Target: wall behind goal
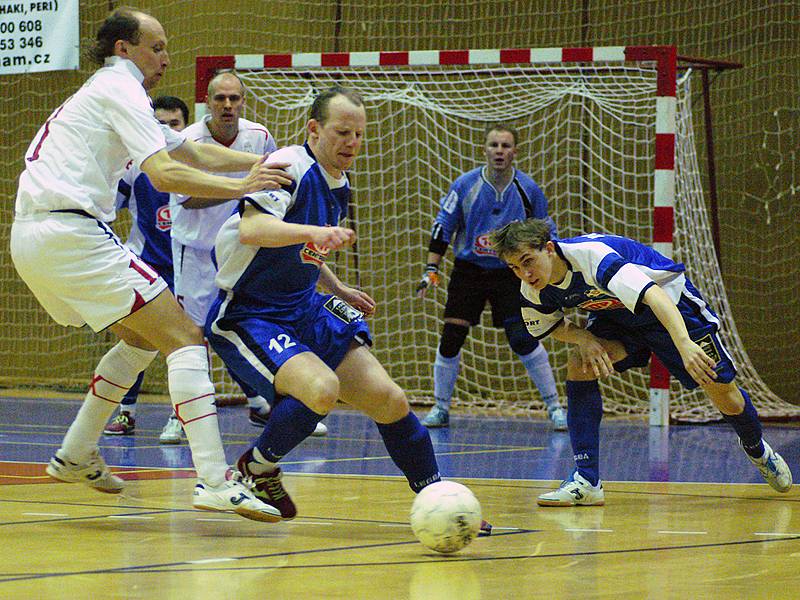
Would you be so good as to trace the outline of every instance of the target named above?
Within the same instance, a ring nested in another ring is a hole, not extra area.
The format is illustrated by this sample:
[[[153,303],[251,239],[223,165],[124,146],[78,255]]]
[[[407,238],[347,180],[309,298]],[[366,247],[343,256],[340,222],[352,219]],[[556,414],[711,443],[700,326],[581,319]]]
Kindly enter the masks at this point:
[[[176,94],[193,104],[194,56],[239,53],[451,49],[500,47],[595,46],[649,44],[674,44],[682,54],[744,62],[744,69],[711,76],[720,209],[722,272],[739,332],[758,371],[773,390],[785,399],[800,404],[800,303],[795,301],[800,259],[800,227],[791,209],[797,200],[800,136],[800,7],[795,1],[718,0],[692,4],[665,0],[611,0],[588,2],[463,0],[457,3],[426,0],[353,0],[269,3],[243,0],[219,10],[220,3],[207,0],[167,0],[157,3],[147,0],[136,4],[161,20],[169,37],[172,65],[157,93]],[[0,384],[83,386],[89,373],[111,339],[55,326],[16,276],[7,251],[15,188],[25,148],[41,123],[92,71],[84,59],[81,71],[0,77],[0,192],[7,201],[0,222]],[[82,50],[114,1],[86,0],[80,3]],[[150,375],[146,387],[163,391],[163,372]],[[418,267],[424,262],[424,239],[420,240]],[[701,100],[698,96],[696,123],[702,123]],[[698,131],[701,158],[704,154],[705,137]]]

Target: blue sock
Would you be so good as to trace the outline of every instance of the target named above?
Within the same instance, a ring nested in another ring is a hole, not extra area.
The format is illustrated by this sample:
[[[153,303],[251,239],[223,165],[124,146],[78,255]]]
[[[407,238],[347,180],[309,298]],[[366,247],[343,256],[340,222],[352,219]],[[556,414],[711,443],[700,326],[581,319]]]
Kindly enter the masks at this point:
[[[412,490],[416,493],[426,486],[441,479],[436,459],[428,430],[421,424],[412,411],[407,416],[395,422],[387,424],[376,423],[385,445],[393,461],[405,475]]]
[[[597,485],[599,480],[599,429],[603,413],[602,402],[598,381],[566,381],[566,388],[568,407],[567,422],[578,473],[593,485]]]
[[[526,355],[518,355],[529,376],[539,391],[543,401],[549,411],[559,408],[558,398],[558,394],[547,351],[541,343],[533,351]]]
[[[266,460],[276,463],[311,434],[319,421],[323,419],[325,415],[315,413],[301,402],[293,397],[285,396],[274,406],[265,426],[255,445]]]
[[[744,399],[744,408],[741,414],[735,415],[727,415],[722,413],[724,420],[735,430],[741,441],[744,449],[747,454],[755,458],[760,458],[764,452],[764,447],[762,439],[762,427],[756,410],[752,403],[748,394],[744,389],[740,388],[739,389]]]
[[[456,356],[448,358],[441,355],[437,349],[434,365],[434,397],[438,406],[444,410],[449,411],[450,402],[454,391],[459,371],[460,361],[461,356],[460,351]]]
[[[136,404],[144,376],[144,371],[141,371],[136,380],[129,390],[126,393],[120,403],[121,405],[120,411],[126,410],[130,413],[130,406]]]

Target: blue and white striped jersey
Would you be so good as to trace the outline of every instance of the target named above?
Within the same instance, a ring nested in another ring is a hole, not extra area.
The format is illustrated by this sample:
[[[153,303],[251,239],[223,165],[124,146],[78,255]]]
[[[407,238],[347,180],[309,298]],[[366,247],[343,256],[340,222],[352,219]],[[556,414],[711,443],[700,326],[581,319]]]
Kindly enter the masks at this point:
[[[692,304],[694,310],[703,314],[708,321],[718,323],[718,319],[709,309],[684,274],[684,264],[674,262],[646,245],[628,238],[604,234],[589,234],[567,239],[554,239],[557,253],[567,262],[568,269],[564,280],[557,284],[549,284],[539,292],[522,281],[522,315],[529,332],[538,339],[545,337],[563,321],[565,308],[579,308],[625,327],[631,327],[658,322],[650,307],[642,303],[644,293],[652,285],[658,284],[677,305],[682,296]]]
[[[472,170],[457,178],[440,204],[440,209],[434,223],[433,237],[449,243],[454,235],[453,250],[455,258],[467,261],[485,269],[495,269],[506,268],[505,264],[497,258],[488,241],[488,233],[513,221],[533,217],[548,220],[548,206],[544,194],[532,178],[515,169],[512,180],[500,194],[487,179],[484,166]]]
[[[309,243],[276,248],[265,248],[241,244],[238,237],[238,229],[245,203],[290,223],[324,226],[335,226],[346,216],[350,192],[347,176],[336,179],[327,174],[317,161],[307,145],[285,147],[272,154],[271,160],[292,164],[287,170],[294,178],[292,185],[280,190],[256,192],[245,196],[240,203],[240,210],[225,222],[217,237],[215,249],[219,269],[216,279],[217,287],[233,294],[225,309],[226,315],[274,315],[278,317],[290,315],[293,308],[303,306],[315,292],[320,267],[324,262],[329,251]]]
[[[131,164],[118,184],[116,209],[127,208],[131,215],[132,225],[126,244],[152,267],[172,286],[173,278],[173,265],[170,234],[171,222],[169,201],[171,194],[162,192],[154,188],[147,175]]]

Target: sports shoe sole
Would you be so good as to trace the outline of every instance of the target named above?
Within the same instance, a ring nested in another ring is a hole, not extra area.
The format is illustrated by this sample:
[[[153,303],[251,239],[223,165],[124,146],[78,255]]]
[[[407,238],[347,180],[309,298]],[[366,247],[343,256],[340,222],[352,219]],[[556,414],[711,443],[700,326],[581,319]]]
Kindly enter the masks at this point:
[[[261,522],[277,523],[283,520],[280,515],[273,515],[259,511],[257,511],[242,507],[237,507],[236,509],[232,509],[232,511],[241,516],[248,519]],[[213,512],[232,512],[230,510],[213,507],[194,504],[195,509]]]
[[[81,483],[101,493],[118,494],[122,492],[124,488],[123,486],[116,488],[101,488],[90,485],[89,483],[83,480],[79,480],[65,479],[60,477],[57,471],[48,464],[45,470],[48,476],[58,481],[66,483]]]
[[[181,443],[181,439],[180,437],[176,438],[171,438],[167,439],[159,437],[159,444],[164,445],[177,445]]]
[[[549,500],[537,498],[537,505],[544,507],[564,507],[587,506],[603,506],[605,503],[604,499],[599,501],[579,503],[575,502],[556,500]]]

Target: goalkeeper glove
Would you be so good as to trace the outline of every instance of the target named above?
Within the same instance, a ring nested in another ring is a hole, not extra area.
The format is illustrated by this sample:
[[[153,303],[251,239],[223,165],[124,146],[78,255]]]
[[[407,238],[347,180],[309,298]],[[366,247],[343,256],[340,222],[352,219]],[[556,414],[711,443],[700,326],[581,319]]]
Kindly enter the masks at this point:
[[[425,268],[425,270],[422,278],[415,288],[415,293],[418,294],[423,290],[427,289],[430,286],[437,287],[439,283],[439,269],[437,264],[432,263],[428,263]]]

